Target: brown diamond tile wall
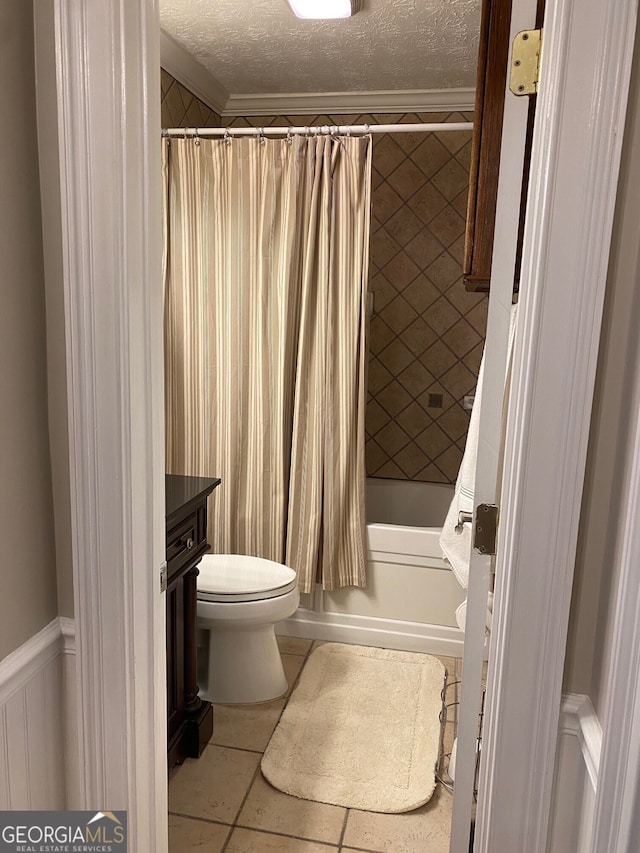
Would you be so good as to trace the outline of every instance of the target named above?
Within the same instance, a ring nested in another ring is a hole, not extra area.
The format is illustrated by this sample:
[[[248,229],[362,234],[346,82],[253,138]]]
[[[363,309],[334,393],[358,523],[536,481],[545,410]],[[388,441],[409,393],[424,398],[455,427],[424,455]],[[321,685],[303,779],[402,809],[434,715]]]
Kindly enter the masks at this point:
[[[161,124],[163,128],[198,127],[213,127],[220,126],[220,116],[199,99],[188,89],[180,83],[165,70],[161,68]]]
[[[470,131],[449,132],[374,135],[373,155],[371,244],[369,287],[374,294],[374,315],[371,322],[366,429],[366,463],[368,476],[446,483],[454,483],[462,457],[469,416],[462,406],[464,396],[474,392],[486,327],[487,297],[466,292],[461,278],[471,141]],[[228,126],[272,126],[439,122],[471,121],[472,115],[425,113],[400,115],[247,116],[229,119]],[[163,70],[162,75],[162,126],[217,126],[227,123]],[[442,395],[442,407],[432,406],[432,395]]]
[[[462,457],[469,416],[462,406],[464,396],[474,392],[486,327],[487,297],[466,292],[461,278],[471,141],[470,131],[453,132],[374,135],[373,157],[371,242],[369,288],[374,294],[374,314],[371,321],[366,430],[366,463],[368,476],[448,483],[454,483]],[[250,116],[231,120],[230,126],[373,124],[377,123],[456,122],[472,120],[471,114],[430,114],[335,116]],[[442,395],[442,408],[431,405],[432,394]]]

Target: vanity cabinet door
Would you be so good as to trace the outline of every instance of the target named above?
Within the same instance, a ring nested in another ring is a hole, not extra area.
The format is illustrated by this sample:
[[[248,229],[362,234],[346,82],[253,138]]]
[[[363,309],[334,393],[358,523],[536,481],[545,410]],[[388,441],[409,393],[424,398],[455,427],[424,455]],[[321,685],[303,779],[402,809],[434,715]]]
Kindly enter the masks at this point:
[[[165,481],[166,509],[166,550],[167,572],[166,609],[166,648],[168,759],[169,768],[189,757],[199,757],[211,736],[213,728],[213,709],[211,703],[202,700],[198,695],[196,649],[197,584],[198,564],[209,548],[207,540],[207,498],[220,483],[219,478],[202,478],[167,474]]]
[[[166,632],[167,711],[168,743],[171,766],[179,754],[180,731],[183,724],[185,707],[184,686],[184,588],[182,577],[178,577],[167,586]]]

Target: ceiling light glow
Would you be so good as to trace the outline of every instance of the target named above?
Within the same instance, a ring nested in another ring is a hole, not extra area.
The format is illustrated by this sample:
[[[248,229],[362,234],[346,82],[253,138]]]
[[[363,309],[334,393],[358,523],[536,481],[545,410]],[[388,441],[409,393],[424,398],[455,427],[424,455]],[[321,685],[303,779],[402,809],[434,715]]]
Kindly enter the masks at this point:
[[[330,19],[345,18],[349,17],[357,11],[357,8],[353,8],[356,4],[349,0],[288,0],[290,6],[297,17],[304,19]]]

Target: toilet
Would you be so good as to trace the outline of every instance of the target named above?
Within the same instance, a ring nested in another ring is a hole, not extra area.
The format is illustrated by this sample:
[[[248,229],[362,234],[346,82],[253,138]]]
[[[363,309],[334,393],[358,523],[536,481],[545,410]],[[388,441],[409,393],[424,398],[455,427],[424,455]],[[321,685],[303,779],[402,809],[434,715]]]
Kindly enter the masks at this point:
[[[201,559],[197,584],[198,680],[201,698],[220,704],[238,704],[264,702],[284,695],[288,687],[275,634],[275,623],[292,616],[300,603],[295,571],[286,566],[270,560],[244,555],[207,555]]]

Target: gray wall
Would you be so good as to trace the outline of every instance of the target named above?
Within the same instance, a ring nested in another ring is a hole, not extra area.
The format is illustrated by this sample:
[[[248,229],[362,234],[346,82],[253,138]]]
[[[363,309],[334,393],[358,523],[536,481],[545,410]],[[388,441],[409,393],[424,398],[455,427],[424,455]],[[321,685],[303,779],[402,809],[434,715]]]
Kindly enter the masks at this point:
[[[0,7],[0,113],[5,119],[0,137],[0,346],[0,632],[0,660],[14,650],[58,615],[52,493],[48,430],[44,279],[35,101],[32,4],[23,0],[3,0]]]
[[[639,259],[640,254],[640,107],[639,50],[637,41],[624,143],[604,313],[587,467],[565,673],[565,691],[588,694],[601,720],[604,714],[606,701],[603,686],[610,647],[617,582],[614,565],[625,463],[625,447],[628,437],[631,414],[627,391],[631,385],[637,356],[640,321]]]
[[[66,369],[63,263],[62,256],[63,237],[61,215],[58,129],[54,27],[54,3],[34,2],[35,23],[37,112],[39,149],[45,278],[49,434],[54,506],[56,556],[59,615],[69,617],[74,616],[71,514]]]

